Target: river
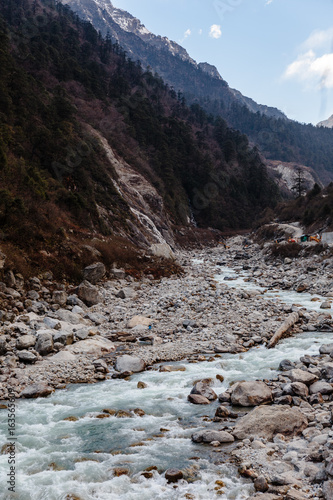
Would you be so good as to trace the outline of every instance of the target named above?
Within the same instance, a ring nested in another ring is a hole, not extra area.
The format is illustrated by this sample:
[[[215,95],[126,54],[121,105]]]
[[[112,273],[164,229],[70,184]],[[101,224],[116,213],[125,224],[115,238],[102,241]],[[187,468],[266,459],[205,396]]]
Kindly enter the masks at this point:
[[[252,483],[239,477],[235,468],[223,462],[223,454],[210,446],[191,443],[191,435],[195,430],[220,425],[205,422],[205,415],[213,418],[217,404],[199,406],[188,404],[187,398],[194,381],[203,378],[215,379],[213,388],[218,394],[224,391],[233,380],[274,378],[281,359],[297,360],[304,354],[318,354],[320,344],[330,343],[332,334],[311,332],[284,340],[272,351],[261,346],[240,354],[222,354],[211,362],[192,363],[182,362],[187,370],[182,372],[159,372],[157,368],[132,376],[129,381],[111,379],[98,384],[69,386],[45,399],[17,401],[17,485],[15,494],[9,493],[3,487],[0,499],[39,500],[140,500],[221,499],[240,500],[248,498],[254,492]],[[280,300],[289,304],[296,302],[310,309],[319,307],[310,294],[297,294],[287,291],[265,293],[270,300]],[[146,415],[130,418],[95,418],[106,408],[127,410],[142,409]],[[228,268],[219,270],[219,281],[230,275],[238,279],[226,283],[233,287],[259,289],[254,283],[244,281],[246,274],[240,275]],[[162,472],[171,467],[183,469],[189,480],[182,480],[176,485],[167,484]],[[6,410],[1,410],[0,443],[7,443]],[[7,455],[0,455],[0,479],[2,485],[6,485]],[[128,475],[114,476],[114,468],[128,468]],[[143,477],[142,470],[157,465],[150,478]],[[147,388],[137,389],[138,381],[146,382]],[[217,373],[224,376],[223,384],[216,379]],[[69,417],[77,417],[71,421],[63,420]]]

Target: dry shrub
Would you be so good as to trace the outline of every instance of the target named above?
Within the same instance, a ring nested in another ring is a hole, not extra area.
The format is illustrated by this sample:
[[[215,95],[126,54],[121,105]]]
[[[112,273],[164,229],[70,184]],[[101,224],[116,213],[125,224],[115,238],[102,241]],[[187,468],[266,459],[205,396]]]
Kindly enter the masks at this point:
[[[54,254],[50,254],[46,252],[32,251],[28,252],[21,249],[10,243],[6,243],[1,245],[2,251],[6,254],[6,259],[4,271],[11,270],[16,274],[21,274],[25,280],[33,276],[36,276],[47,271],[51,271],[55,279],[60,281],[64,279],[72,283],[79,283],[82,278],[82,272],[83,266],[80,259],[74,259],[69,255],[63,255],[59,256]]]
[[[254,237],[254,241],[258,243],[263,243],[270,240],[271,241],[276,240],[285,236],[283,230],[279,228],[280,227],[276,224],[269,224],[261,227],[255,232]]]
[[[303,248],[302,252],[302,256],[307,257],[315,255],[319,255],[328,249],[322,243],[318,243],[316,244],[307,245]]]
[[[228,236],[233,235],[229,233],[222,233],[221,231],[214,229],[205,229],[192,227],[188,228],[180,227],[182,228],[174,228],[175,232],[176,240],[180,247],[184,248],[189,249],[201,248],[209,246],[215,246],[222,242]],[[238,235],[241,231],[237,233]]]
[[[101,255],[101,259],[108,269],[114,266],[122,267],[127,266],[133,267],[135,268],[140,265],[142,258],[141,251],[135,247],[132,243],[120,237],[112,237],[114,238],[103,241],[94,242],[94,248],[99,251]]]
[[[70,240],[67,235],[60,235],[54,240],[51,248],[41,250],[35,247],[20,248],[12,242],[5,242],[1,244],[1,249],[7,257],[3,274],[10,269],[16,274],[21,273],[25,279],[35,276],[47,271],[52,271],[55,280],[60,281],[64,280],[72,284],[77,284],[82,280],[84,268],[97,261],[103,262],[108,270],[114,267],[121,267],[125,269],[127,274],[139,280],[143,275],[150,275],[157,279],[183,273],[182,269],[178,264],[171,260],[145,255],[142,250],[124,238],[118,237],[113,237],[107,240],[89,240],[85,238],[80,238],[72,235]],[[0,274],[0,280],[4,277]]]
[[[171,260],[145,255],[142,250],[137,248],[127,240],[120,237],[113,237],[111,240],[94,242],[94,246],[101,254],[101,259],[108,269],[114,266],[123,267],[128,275],[139,280],[142,275],[150,275],[157,279],[164,277],[169,277],[175,274],[180,275],[184,270],[178,264]]]
[[[289,258],[297,258],[303,248],[301,244],[295,243],[291,243],[281,244],[275,243],[270,246],[269,249],[270,254],[274,257],[284,258],[288,257]]]
[[[1,249],[6,256],[5,266],[4,271],[13,270],[16,274],[20,274],[26,279],[33,275],[33,268],[30,260],[28,256],[24,251],[13,244],[5,242],[1,244]]]

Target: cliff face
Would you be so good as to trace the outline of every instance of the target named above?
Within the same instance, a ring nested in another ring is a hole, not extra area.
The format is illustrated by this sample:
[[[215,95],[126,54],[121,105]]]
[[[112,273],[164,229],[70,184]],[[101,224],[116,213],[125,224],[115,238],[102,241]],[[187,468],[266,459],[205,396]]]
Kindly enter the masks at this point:
[[[267,166],[268,170],[274,178],[276,183],[278,184],[282,192],[284,192],[288,197],[296,195],[294,189],[298,175],[301,175],[303,188],[306,192],[312,189],[316,183],[321,187],[323,187],[316,172],[309,168],[303,165],[293,163],[274,161],[268,161]]]
[[[148,247],[153,244],[168,244],[174,248],[175,244],[170,219],[165,206],[163,199],[152,184],[142,175],[121,158],[117,156],[107,141],[100,132],[90,127],[90,132],[101,144],[104,152],[109,163],[116,176],[113,182],[120,195],[125,201],[129,207],[132,215],[131,220],[127,221],[132,233],[131,239],[138,244]],[[99,209],[101,215],[107,222],[107,209],[100,206]],[[123,236],[129,236],[124,231]]]

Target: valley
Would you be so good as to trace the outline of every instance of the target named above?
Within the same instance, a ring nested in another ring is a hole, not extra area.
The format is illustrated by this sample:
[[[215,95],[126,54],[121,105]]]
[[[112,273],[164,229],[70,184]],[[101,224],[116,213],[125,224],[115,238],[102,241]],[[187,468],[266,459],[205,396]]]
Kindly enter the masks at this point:
[[[246,500],[333,500],[333,330],[332,307],[333,249],[333,135],[329,120],[315,126],[295,122],[277,109],[262,105],[232,89],[211,63],[197,63],[180,44],[150,32],[137,18],[103,0],[2,0],[0,7],[0,458],[1,500],[182,500]]]

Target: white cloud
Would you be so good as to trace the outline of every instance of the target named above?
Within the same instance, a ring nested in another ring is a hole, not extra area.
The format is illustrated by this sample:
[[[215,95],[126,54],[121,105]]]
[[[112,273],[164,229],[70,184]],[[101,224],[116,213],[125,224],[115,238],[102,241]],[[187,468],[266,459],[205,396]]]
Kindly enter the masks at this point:
[[[311,50],[298,56],[298,58],[288,66],[283,76],[288,79],[294,79],[311,84],[315,86],[319,85],[322,88],[333,88],[333,53],[329,53],[319,56],[312,50]]]
[[[191,29],[187,29],[184,33],[183,37],[180,40],[179,38],[179,43],[183,43],[185,40],[186,39],[192,35],[192,33]]]
[[[333,38],[333,28],[326,30],[317,30],[311,33],[307,40],[299,46],[299,55],[292,63],[288,65],[283,75],[283,79],[294,79],[306,84],[312,88],[333,88],[333,48],[332,44]]]
[[[272,0],[266,0],[266,1],[265,5],[269,5],[274,1]]]
[[[307,50],[324,49],[332,46],[333,36],[333,27],[326,30],[314,30],[309,37],[301,46],[302,50]]]
[[[218,39],[222,36],[221,26],[219,25],[215,25],[215,24],[211,26],[210,29],[209,35],[211,38]]]
[[[199,35],[202,35],[203,31],[202,29],[199,29]]]

